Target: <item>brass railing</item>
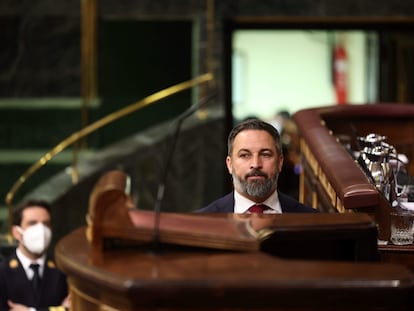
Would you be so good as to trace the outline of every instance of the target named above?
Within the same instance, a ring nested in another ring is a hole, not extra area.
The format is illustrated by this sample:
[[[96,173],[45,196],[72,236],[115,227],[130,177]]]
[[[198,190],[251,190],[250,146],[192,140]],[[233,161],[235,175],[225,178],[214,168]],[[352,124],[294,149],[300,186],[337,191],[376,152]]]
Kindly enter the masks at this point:
[[[77,143],[83,138],[89,135],[99,129],[107,125],[144,107],[178,93],[191,88],[208,82],[213,80],[213,76],[211,73],[207,73],[190,80],[185,81],[162,90],[152,94],[139,101],[118,110],[102,118],[74,133],[62,141],[49,151],[45,153],[42,157],[24,172],[13,185],[6,195],[5,200],[8,210],[9,229],[11,225],[12,202],[17,192],[26,181],[30,177],[58,154],[71,145]],[[77,152],[74,152],[74,162],[76,162]],[[72,170],[76,175],[77,173],[76,168]],[[73,177],[72,179],[74,182],[77,178]]]

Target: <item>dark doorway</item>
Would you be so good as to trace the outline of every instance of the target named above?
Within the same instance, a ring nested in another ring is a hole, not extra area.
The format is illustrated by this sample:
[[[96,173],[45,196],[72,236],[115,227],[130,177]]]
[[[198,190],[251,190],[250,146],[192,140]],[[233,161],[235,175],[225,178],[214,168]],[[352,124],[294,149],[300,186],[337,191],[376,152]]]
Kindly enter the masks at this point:
[[[102,117],[121,108],[138,101],[158,91],[184,81],[191,79],[192,65],[192,21],[114,21],[100,21],[99,52],[99,95],[101,99],[101,106],[98,117]],[[121,138],[159,123],[173,118],[179,114],[191,105],[191,91],[184,91],[147,107],[99,131],[100,145],[120,140]]]

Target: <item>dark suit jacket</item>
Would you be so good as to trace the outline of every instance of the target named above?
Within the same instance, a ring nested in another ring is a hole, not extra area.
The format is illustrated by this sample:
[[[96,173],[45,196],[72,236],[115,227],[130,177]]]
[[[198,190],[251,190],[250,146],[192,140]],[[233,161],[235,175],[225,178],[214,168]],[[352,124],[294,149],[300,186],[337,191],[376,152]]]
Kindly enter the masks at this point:
[[[201,213],[234,213],[234,191],[225,196],[213,202],[205,207],[195,211]],[[295,199],[278,191],[278,195],[282,211],[282,213],[307,213],[312,212],[314,213],[318,211],[299,202]]]
[[[3,311],[9,310],[7,300],[10,300],[14,302],[36,308],[39,311],[48,310],[48,306],[60,306],[62,302],[68,294],[68,289],[65,275],[59,270],[57,268],[54,262],[49,257],[46,261],[42,281],[42,287],[39,302],[36,303],[33,290],[31,284],[31,282],[27,277],[23,267],[17,257],[15,253],[8,258],[3,260],[0,264],[0,310]]]

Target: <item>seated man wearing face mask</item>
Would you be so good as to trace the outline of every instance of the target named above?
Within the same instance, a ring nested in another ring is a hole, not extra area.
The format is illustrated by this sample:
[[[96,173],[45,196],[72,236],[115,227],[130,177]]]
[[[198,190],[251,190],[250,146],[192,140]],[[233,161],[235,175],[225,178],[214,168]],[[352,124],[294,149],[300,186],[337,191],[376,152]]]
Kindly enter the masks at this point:
[[[13,224],[12,231],[13,237],[19,242],[15,252],[11,256],[0,263],[0,310],[25,310],[32,311],[55,310],[55,311],[68,309],[68,289],[65,275],[58,270],[54,262],[48,257],[47,253],[51,238],[51,213],[49,203],[42,201],[28,201],[16,209],[13,214]]]

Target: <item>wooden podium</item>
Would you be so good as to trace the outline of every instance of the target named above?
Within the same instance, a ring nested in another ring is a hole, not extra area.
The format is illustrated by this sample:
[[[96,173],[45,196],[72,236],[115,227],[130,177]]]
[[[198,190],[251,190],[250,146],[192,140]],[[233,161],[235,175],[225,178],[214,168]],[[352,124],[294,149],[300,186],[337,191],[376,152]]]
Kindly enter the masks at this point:
[[[413,306],[414,275],[403,266],[375,262],[376,252],[371,218],[362,214],[350,216],[338,214],[286,215],[239,216],[231,214],[218,215],[154,213],[125,208],[128,196],[123,192],[123,172],[113,171],[104,176],[98,183],[91,196],[87,227],[77,229],[59,241],[55,250],[57,263],[60,269],[67,274],[71,293],[71,310],[234,310],[411,310]],[[299,249],[306,244],[315,246],[301,251],[292,246],[304,239],[302,243],[296,244]],[[321,253],[317,245],[324,245],[325,251]]]

